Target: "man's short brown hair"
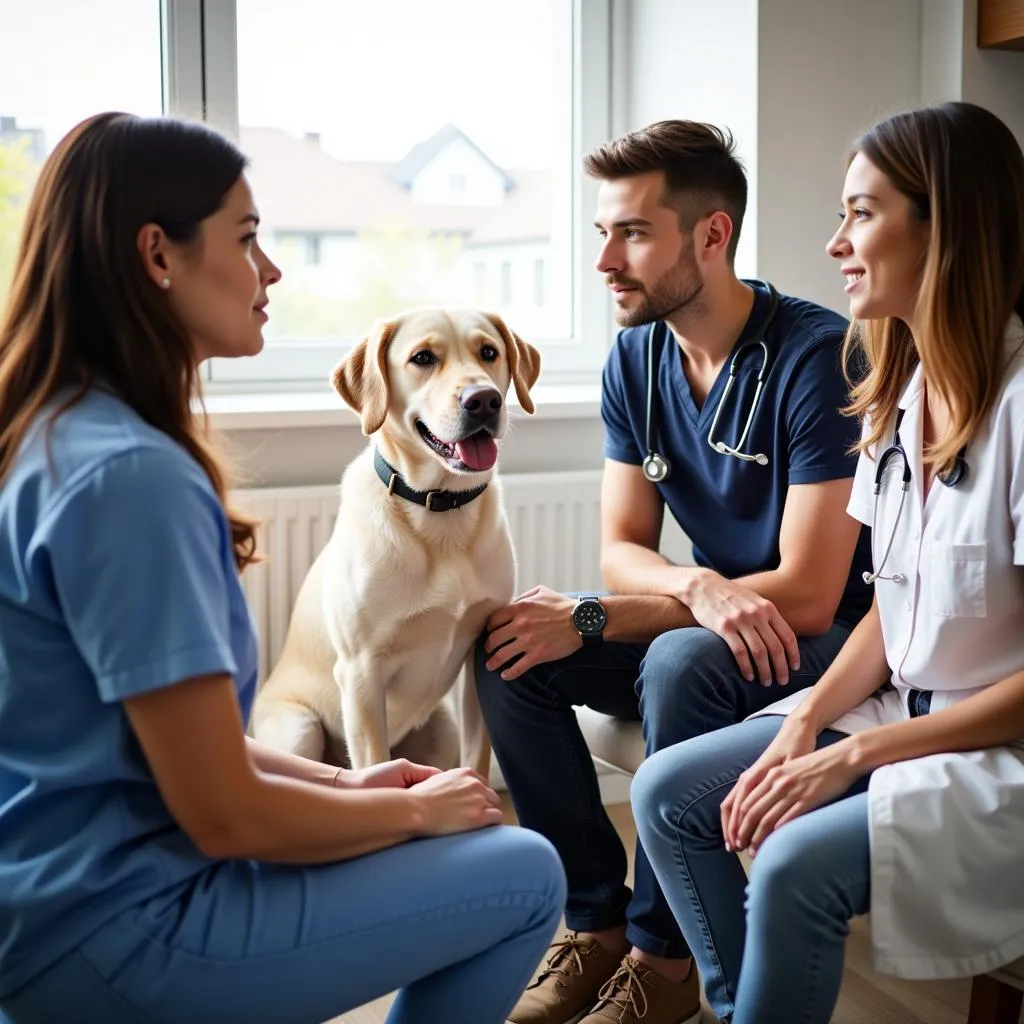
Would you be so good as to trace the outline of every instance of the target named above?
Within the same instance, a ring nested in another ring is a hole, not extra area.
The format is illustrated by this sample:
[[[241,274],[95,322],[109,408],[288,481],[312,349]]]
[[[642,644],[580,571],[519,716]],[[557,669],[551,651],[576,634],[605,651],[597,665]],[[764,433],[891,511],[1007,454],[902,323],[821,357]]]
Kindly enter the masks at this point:
[[[591,177],[608,181],[655,171],[665,172],[666,190],[662,203],[677,210],[681,229],[689,232],[701,218],[719,209],[727,213],[733,222],[733,233],[726,253],[731,265],[734,260],[747,201],[747,183],[743,166],[735,155],[735,144],[731,133],[710,124],[681,120],[663,120],[599,146],[584,157],[584,169]]]

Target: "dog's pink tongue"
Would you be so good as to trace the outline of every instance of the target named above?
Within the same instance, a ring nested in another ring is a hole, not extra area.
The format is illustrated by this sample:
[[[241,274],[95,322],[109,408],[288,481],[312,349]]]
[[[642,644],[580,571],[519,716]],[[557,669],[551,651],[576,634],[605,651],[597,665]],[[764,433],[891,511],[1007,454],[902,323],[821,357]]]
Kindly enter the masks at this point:
[[[479,434],[456,443],[456,454],[460,461],[471,469],[481,471],[489,470],[495,464],[497,457],[497,446],[494,440],[486,435]]]

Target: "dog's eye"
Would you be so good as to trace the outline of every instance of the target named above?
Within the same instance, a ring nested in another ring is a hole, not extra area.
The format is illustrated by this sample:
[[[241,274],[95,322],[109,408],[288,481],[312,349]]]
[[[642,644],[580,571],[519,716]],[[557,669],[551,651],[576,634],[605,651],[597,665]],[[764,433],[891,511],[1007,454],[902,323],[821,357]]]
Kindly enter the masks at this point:
[[[498,350],[493,345],[484,345],[481,350],[480,354],[482,359],[486,362],[493,362],[497,360],[499,356]]]
[[[429,350],[420,350],[411,357],[410,362],[422,367],[431,366],[437,362],[437,358],[433,352]]]

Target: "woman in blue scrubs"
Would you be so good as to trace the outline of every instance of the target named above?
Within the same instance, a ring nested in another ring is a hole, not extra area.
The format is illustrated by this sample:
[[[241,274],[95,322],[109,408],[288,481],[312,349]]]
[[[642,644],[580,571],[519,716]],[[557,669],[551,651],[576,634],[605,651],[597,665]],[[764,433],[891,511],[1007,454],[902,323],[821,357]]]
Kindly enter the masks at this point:
[[[244,735],[257,678],[257,646],[238,576],[254,555],[254,523],[226,507],[224,471],[192,410],[203,360],[259,353],[269,290],[281,275],[257,243],[258,212],[236,147],[203,126],[104,113],[75,127],[46,161],[29,205],[10,300],[0,324],[0,1021],[194,1024],[320,1022],[398,988],[390,1024],[495,1024],[504,1020],[554,932],[564,901],[564,876],[554,849],[536,833],[501,826],[497,797],[477,775],[395,762],[348,773],[263,748]]]

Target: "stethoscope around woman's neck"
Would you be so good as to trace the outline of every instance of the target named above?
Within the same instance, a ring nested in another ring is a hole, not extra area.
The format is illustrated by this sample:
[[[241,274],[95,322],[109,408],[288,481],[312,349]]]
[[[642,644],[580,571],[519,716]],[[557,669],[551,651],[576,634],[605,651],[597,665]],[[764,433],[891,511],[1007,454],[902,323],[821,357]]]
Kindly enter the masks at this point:
[[[895,460],[902,461],[901,493],[896,515],[883,554],[874,571],[861,573],[864,583],[870,585],[881,579],[902,585],[906,580],[906,574],[897,571],[888,576],[883,574],[893,546],[912,478],[909,460],[899,433],[905,411],[901,407],[896,413],[893,443],[881,453],[876,464],[871,528],[872,562],[874,543],[877,533],[879,500],[887,467]],[[938,472],[935,477],[946,487],[957,488],[968,476],[968,464],[966,460],[967,446],[963,445],[956,455],[953,464],[948,470]]]
[[[715,411],[707,437],[708,444],[718,454],[731,456],[745,462],[753,462],[762,466],[768,466],[768,456],[763,453],[748,453],[743,450],[761,398],[765,380],[770,372],[773,361],[767,342],[767,331],[777,312],[780,300],[777,290],[768,282],[756,282],[755,287],[764,289],[769,293],[770,305],[754,338],[739,346],[731,357],[727,383]],[[715,440],[715,434],[721,413],[735,382],[737,370],[746,354],[757,349],[761,350],[761,363],[755,391],[743,430],[735,445],[731,446],[722,440]],[[667,458],[655,450],[654,436],[657,413],[657,367],[660,362],[663,343],[669,329],[665,326],[656,356],[655,348],[660,320],[650,324],[647,346],[647,392],[645,441],[647,452],[642,464],[642,473],[652,483],[663,483],[671,474],[671,466]]]

